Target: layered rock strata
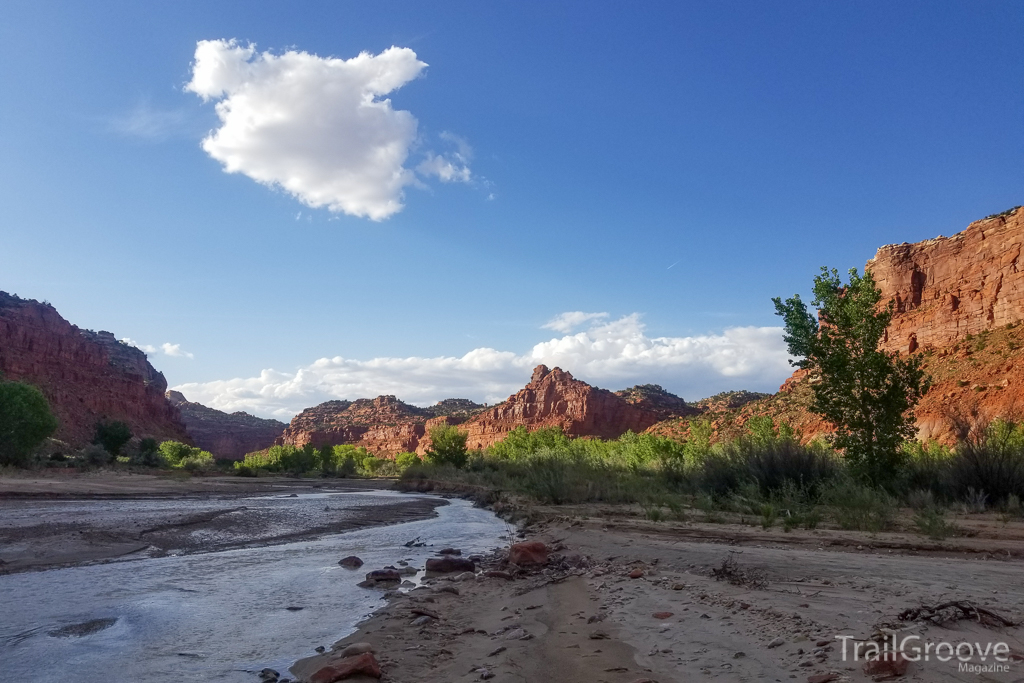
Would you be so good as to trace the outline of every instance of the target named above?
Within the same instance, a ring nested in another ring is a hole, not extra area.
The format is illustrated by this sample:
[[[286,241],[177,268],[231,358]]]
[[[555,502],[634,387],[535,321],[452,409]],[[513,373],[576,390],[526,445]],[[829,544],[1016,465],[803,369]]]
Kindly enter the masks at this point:
[[[74,447],[86,444],[93,438],[97,421],[116,420],[126,422],[136,436],[189,441],[178,410],[164,397],[167,386],[164,376],[153,368],[143,351],[118,341],[111,332],[82,330],[63,319],[50,304],[20,298],[0,291],[0,371],[7,380],[22,381],[36,386],[44,393],[59,421],[59,427],[54,436]]]
[[[534,369],[530,383],[503,403],[475,416],[462,426],[468,434],[467,446],[472,449],[484,448],[503,439],[513,429],[522,426],[530,430],[546,427],[557,427],[570,436],[589,436],[607,439],[616,438],[629,430],[639,433],[663,419],[664,413],[644,407],[639,403],[632,403],[612,392],[594,387],[573,378],[571,374],[556,367],[550,371],[544,364]]]

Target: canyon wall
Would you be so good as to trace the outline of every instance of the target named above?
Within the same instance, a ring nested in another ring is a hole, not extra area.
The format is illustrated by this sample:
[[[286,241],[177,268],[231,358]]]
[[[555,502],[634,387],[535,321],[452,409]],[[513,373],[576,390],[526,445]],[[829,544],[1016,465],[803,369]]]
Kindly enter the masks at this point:
[[[137,436],[189,441],[178,411],[164,396],[167,386],[164,376],[151,366],[144,352],[118,341],[111,332],[82,330],[62,318],[52,306],[0,292],[0,371],[5,379],[25,382],[36,386],[44,393],[59,421],[59,427],[54,437],[76,448],[92,441],[97,421],[118,420],[127,423]]]
[[[217,458],[239,460],[247,453],[264,449],[272,445],[281,436],[287,425],[277,420],[259,418],[244,412],[227,413],[196,403],[190,402],[178,391],[168,391],[166,395],[169,401],[179,410],[188,433],[192,438],[195,445],[210,452]]]
[[[415,452],[423,454],[429,446],[429,429],[436,424],[458,424],[484,407],[465,399],[447,399],[425,409],[407,404],[389,394],[372,399],[359,399],[354,401],[332,400],[307,409],[295,417],[275,443],[301,447],[310,444],[316,446],[349,444],[364,447],[371,452],[384,457],[391,457],[402,452]]]
[[[965,427],[976,427],[998,417],[1024,420],[1024,324],[1024,271],[1019,260],[1024,239],[1024,208],[1018,208],[974,222],[959,234],[914,243],[882,246],[864,268],[872,272],[885,304],[892,299],[896,307],[882,347],[903,354],[918,354],[933,384],[915,409],[919,439],[952,444]],[[798,371],[781,386],[777,395],[740,410],[730,423],[734,428],[752,415],[768,415],[799,428],[806,439],[828,432],[832,427],[806,409],[811,397],[806,372]]]
[[[885,301],[895,300],[896,313],[887,333],[886,348],[911,354],[919,349],[941,349],[952,345],[968,335],[997,328],[1024,319],[1024,270],[1020,261],[1021,248],[1024,243],[1024,210],[1019,209],[974,222],[966,230],[951,237],[941,237],[917,243],[882,246],[866,266],[872,273]]]

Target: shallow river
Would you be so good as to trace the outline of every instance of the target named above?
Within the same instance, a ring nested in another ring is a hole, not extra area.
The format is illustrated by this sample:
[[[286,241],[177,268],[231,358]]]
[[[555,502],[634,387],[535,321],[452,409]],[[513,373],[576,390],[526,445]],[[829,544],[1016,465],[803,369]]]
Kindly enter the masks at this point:
[[[356,587],[367,571],[405,559],[417,568],[444,546],[460,547],[464,554],[486,551],[500,545],[507,528],[499,518],[462,500],[437,508],[437,518],[338,534],[320,540],[182,556],[145,559],[0,576],[0,660],[6,679],[44,683],[92,682],[233,681],[255,683],[258,670],[270,666],[285,675],[290,663],[352,632],[356,623],[381,605],[380,592]],[[292,499],[297,506],[308,505],[311,498],[328,499],[331,505],[366,504],[368,497],[392,504],[399,493],[359,493],[306,494]],[[110,626],[86,635],[62,635],[58,629],[95,620]],[[355,572],[339,567],[338,559],[354,553],[367,563]],[[407,549],[403,544],[419,536],[429,546]],[[110,502],[94,501],[98,513]]]

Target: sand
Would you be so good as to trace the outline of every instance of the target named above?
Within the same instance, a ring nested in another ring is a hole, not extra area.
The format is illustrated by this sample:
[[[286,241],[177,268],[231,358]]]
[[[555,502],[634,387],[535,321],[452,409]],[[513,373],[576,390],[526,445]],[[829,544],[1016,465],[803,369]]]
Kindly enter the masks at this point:
[[[1003,532],[1004,539],[965,538],[934,542],[909,534],[872,534],[831,530],[767,531],[733,524],[655,523],[637,519],[613,522],[594,516],[566,516],[564,507],[549,509],[558,519],[529,528],[530,536],[561,548],[560,555],[587,557],[584,569],[534,574],[514,581],[482,577],[456,581],[443,577],[402,597],[393,597],[353,635],[334,645],[335,651],[351,643],[368,642],[375,648],[386,682],[452,681],[630,683],[637,681],[812,681],[832,674],[834,681],[870,681],[861,661],[853,661],[853,640],[847,640],[847,661],[843,660],[841,635],[866,640],[886,629],[932,642],[1005,642],[1014,653],[1024,653],[1024,632],[1019,628],[990,628],[964,620],[941,627],[930,623],[900,622],[897,616],[904,609],[956,599],[986,607],[1019,622],[1024,616],[1021,522],[1004,525],[993,516],[976,518],[972,524]],[[1011,660],[1008,672],[979,674],[960,671],[956,662],[911,662],[903,681],[1024,681],[1024,661]],[[741,572],[768,581],[765,586],[737,585],[710,575],[730,556]],[[332,653],[298,663],[292,675],[304,678],[332,659]],[[414,608],[434,611],[440,619],[413,626]],[[643,570],[641,578],[628,578],[633,569]]]
[[[275,499],[306,493],[359,492],[390,488],[391,482],[380,480],[308,480],[284,478],[181,477],[103,472],[97,473],[0,477],[0,574],[108,561],[200,553],[305,540],[356,529],[428,518],[444,499],[396,496],[355,508],[327,499],[305,499],[281,505],[273,504]]]

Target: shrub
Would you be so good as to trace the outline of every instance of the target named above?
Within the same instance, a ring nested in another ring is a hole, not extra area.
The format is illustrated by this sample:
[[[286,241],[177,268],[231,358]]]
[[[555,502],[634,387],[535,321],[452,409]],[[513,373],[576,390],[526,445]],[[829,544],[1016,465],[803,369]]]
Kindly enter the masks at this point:
[[[214,459],[212,453],[175,441],[169,440],[161,443],[158,450],[166,463],[172,467],[194,471],[212,468],[214,464]]]
[[[409,452],[404,452],[399,454],[395,458],[395,464],[400,471],[404,471],[413,466],[421,464],[422,462],[421,458],[415,453]]]
[[[965,498],[971,490],[987,494],[989,500],[996,504],[1004,503],[1011,494],[1024,498],[1024,424],[998,419],[964,437],[958,445],[950,464],[950,480],[954,495]]]
[[[163,463],[163,458],[159,450],[159,444],[154,438],[144,438],[139,443],[137,451],[130,459],[131,464],[140,466],[151,467],[157,467]]]
[[[82,462],[88,466],[95,467],[101,467],[109,464],[114,460],[114,456],[101,446],[97,444],[89,444],[80,451],[80,455]]]
[[[895,501],[883,490],[866,486],[856,481],[847,479],[835,483],[824,491],[823,499],[829,506],[837,524],[843,529],[876,532],[888,529],[892,526],[895,509]]]
[[[30,385],[18,382],[0,381],[0,466],[7,465],[24,466],[28,462],[31,452],[57,429],[58,423],[51,411],[49,404],[42,392]]]
[[[102,421],[96,423],[94,437],[92,443],[101,446],[114,456],[120,455],[122,449],[130,440],[132,436],[131,429],[125,422],[119,421]]]
[[[946,521],[943,509],[933,506],[929,506],[918,511],[914,517],[914,523],[920,533],[936,540],[941,540],[957,534],[959,530],[955,525]]]
[[[466,446],[467,434],[450,425],[439,425],[432,428],[429,433],[431,445],[426,454],[428,461],[440,465],[451,465],[457,468],[463,467],[466,463],[468,455]]]

